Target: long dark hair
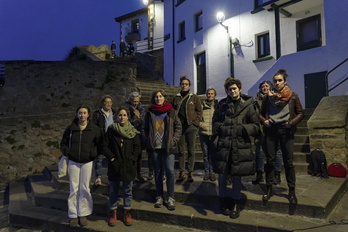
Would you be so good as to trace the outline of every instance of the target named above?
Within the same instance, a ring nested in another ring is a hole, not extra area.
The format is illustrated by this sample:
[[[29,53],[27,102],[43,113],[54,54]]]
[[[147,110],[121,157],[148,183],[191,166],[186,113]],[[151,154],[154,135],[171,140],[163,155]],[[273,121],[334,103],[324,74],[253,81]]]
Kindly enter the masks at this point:
[[[165,99],[164,103],[168,102],[167,101],[167,95],[164,90],[157,90],[153,92],[151,96],[151,104],[155,104],[153,105],[157,104],[155,102],[155,96],[158,94],[156,93],[161,93],[162,95]]]
[[[73,120],[73,122],[78,122],[78,120],[79,120],[77,116],[77,112],[82,108],[83,108],[87,109],[88,115],[89,115],[87,119],[89,122],[91,114],[90,113],[91,111],[89,107],[85,105],[82,105],[78,107],[77,108],[75,112],[75,116]]]

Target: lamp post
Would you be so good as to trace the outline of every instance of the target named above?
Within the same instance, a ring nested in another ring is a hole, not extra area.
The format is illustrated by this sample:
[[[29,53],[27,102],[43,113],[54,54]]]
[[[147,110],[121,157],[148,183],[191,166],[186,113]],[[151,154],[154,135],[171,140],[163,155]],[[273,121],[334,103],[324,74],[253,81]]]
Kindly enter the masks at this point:
[[[229,32],[229,28],[228,26],[223,24],[225,17],[224,13],[220,11],[220,12],[217,13],[216,18],[218,22],[226,31],[228,35],[229,50],[230,64],[230,73],[231,77],[234,77],[234,59],[232,51],[232,40]]]
[[[143,0],[144,5],[146,5],[148,10],[148,50],[153,50],[154,31],[154,27],[155,11],[154,0]]]

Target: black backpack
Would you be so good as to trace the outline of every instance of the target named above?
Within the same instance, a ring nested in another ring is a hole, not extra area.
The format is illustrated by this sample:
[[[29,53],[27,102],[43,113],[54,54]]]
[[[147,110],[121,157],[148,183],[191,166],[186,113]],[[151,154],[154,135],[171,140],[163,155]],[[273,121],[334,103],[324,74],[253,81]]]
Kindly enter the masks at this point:
[[[323,178],[329,178],[327,171],[327,163],[325,155],[323,151],[318,149],[314,149],[316,150],[311,151],[310,156],[310,160],[308,168],[308,174],[312,175],[313,176],[317,176]]]

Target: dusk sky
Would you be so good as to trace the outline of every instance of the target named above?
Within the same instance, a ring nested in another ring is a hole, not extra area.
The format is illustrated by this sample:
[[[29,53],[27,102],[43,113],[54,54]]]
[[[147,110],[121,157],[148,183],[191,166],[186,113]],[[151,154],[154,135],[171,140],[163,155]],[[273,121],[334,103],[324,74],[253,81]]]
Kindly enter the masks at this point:
[[[0,0],[0,60],[29,60],[48,61],[63,60],[74,46],[83,45],[90,45],[99,46],[103,44],[110,45],[112,40],[118,41],[119,35],[119,24],[113,19],[120,16],[142,8],[144,7],[142,0]]]

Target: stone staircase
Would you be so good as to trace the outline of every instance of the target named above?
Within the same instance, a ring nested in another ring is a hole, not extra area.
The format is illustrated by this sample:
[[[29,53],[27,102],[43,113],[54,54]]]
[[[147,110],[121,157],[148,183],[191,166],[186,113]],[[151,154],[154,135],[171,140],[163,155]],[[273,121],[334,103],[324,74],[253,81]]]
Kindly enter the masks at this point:
[[[310,153],[309,138],[307,125],[307,121],[313,113],[315,109],[305,109],[305,116],[298,126],[297,131],[295,135],[294,156],[294,162],[296,169],[296,173],[307,173],[308,162],[308,158]],[[150,105],[151,93],[156,90],[163,89],[168,95],[168,96],[172,97],[180,91],[180,87],[168,85],[162,81],[158,80],[154,80],[149,77],[145,72],[138,71],[136,87],[139,89],[142,96],[141,100],[144,105]],[[196,154],[196,158],[195,169],[203,169],[203,155],[201,149],[200,143],[199,136],[197,136],[195,148]],[[147,166],[146,156],[147,158],[146,151],[143,154],[144,165]],[[201,98],[204,99],[204,97]]]
[[[150,181],[143,183],[135,182],[133,189],[132,213],[135,226],[141,227],[141,223],[150,222],[187,227],[204,231],[265,231],[269,232],[282,231],[291,231],[303,228],[313,228],[322,226],[330,221],[330,215],[348,187],[348,181],[344,178],[321,179],[307,175],[297,174],[297,193],[299,204],[294,208],[289,207],[286,183],[275,187],[275,195],[266,205],[261,202],[264,185],[251,185],[251,177],[243,177],[242,204],[241,216],[234,220],[220,214],[217,191],[217,182],[202,181],[202,169],[194,172],[194,183],[176,183],[175,188],[176,210],[170,211],[163,207],[158,209],[153,206],[156,197],[154,182]],[[67,214],[67,200],[69,193],[69,184],[67,176],[58,180],[56,167],[46,167],[43,173],[28,176],[25,182],[10,183],[9,223],[13,226],[39,229],[43,231],[112,231],[116,229],[120,231],[132,231],[130,227],[125,227],[120,217],[115,229],[107,226],[108,204],[108,192],[106,172],[106,168],[103,169],[103,185],[96,187],[91,187],[94,203],[93,214],[88,217],[89,222],[87,227],[70,229],[68,225],[69,221]],[[315,231],[327,231],[327,227],[323,229]],[[122,217],[122,210],[117,214]]]

